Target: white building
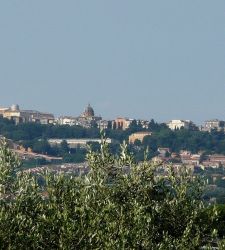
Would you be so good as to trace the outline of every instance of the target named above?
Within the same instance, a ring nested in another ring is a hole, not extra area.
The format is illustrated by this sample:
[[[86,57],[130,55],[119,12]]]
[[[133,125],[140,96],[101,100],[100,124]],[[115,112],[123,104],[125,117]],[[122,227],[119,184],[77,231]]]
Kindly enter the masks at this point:
[[[167,123],[167,125],[171,130],[182,129],[180,128],[189,129],[191,125],[192,124],[194,124],[189,120],[171,120],[171,121]]]
[[[103,129],[107,129],[108,128],[108,124],[109,124],[108,120],[101,120],[97,121],[97,124],[98,128]]]
[[[211,131],[211,130],[215,130],[213,129],[220,131],[220,130],[224,130],[225,124],[225,122],[217,119],[213,119],[211,120],[205,121],[204,126],[202,129],[204,131],[212,132]]]
[[[82,147],[86,147],[88,143],[92,142],[96,142],[101,143],[101,139],[96,138],[98,139],[86,138],[83,138],[79,139],[48,139],[49,144],[52,146],[57,146],[61,144],[64,140],[67,142],[69,147],[71,148],[75,148],[79,146]],[[112,139],[107,138],[106,141],[106,142],[110,144],[111,142],[112,144]]]
[[[61,118],[60,116],[57,120],[57,123],[60,125],[68,125],[70,126],[77,125],[78,121],[77,122],[77,118],[69,116],[62,116]]]

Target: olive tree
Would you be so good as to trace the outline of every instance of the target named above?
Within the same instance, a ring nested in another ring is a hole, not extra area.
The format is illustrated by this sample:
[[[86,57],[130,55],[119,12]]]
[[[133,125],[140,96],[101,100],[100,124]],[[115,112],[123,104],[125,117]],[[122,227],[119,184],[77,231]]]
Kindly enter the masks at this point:
[[[117,156],[111,154],[107,143],[103,140],[99,152],[88,151],[87,160],[90,171],[86,176],[69,175],[61,173],[55,174],[49,171],[33,175],[28,172],[19,171],[19,162],[16,157],[7,147],[6,143],[2,143],[0,151],[0,249],[164,249],[198,249],[213,241],[212,233],[216,233],[210,226],[210,221],[216,219],[216,210],[206,220],[202,218],[202,213],[207,205],[202,202],[201,198],[203,187],[203,181],[198,178],[194,178],[186,169],[175,172],[169,165],[163,175],[159,174],[158,167],[147,161],[137,164],[128,152],[125,144],[121,146],[121,153]]]

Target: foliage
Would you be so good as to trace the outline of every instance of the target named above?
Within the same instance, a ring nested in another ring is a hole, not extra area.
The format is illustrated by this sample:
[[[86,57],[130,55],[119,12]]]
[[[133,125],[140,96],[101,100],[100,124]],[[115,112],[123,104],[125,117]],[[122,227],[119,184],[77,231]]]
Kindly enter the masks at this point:
[[[223,205],[219,204],[221,205],[216,205],[217,215],[217,220],[215,220],[213,226],[217,228],[219,237],[221,237],[221,238],[225,236],[225,226],[224,228],[225,220],[225,205]],[[209,215],[213,212],[211,208],[209,208],[207,212],[208,212]],[[207,215],[206,218],[208,217]]]
[[[19,164],[14,154],[3,143],[0,152],[0,166],[1,170],[0,183],[0,249],[162,249],[198,249],[203,245],[212,240],[211,232],[205,225],[204,220],[199,219],[202,212],[205,208],[201,198],[203,184],[201,179],[193,179],[187,171],[176,173],[169,167],[167,176],[158,176],[157,168],[146,161],[138,165],[134,163],[132,156],[127,153],[127,145],[122,145],[120,156],[114,156],[110,152],[107,144],[103,141],[100,151],[96,152],[91,151],[86,155],[91,170],[87,176],[76,176],[60,174],[54,174],[50,172],[43,173],[39,177],[26,172],[15,172]],[[213,222],[216,213],[212,212],[206,221],[209,226]]]
[[[80,126],[59,125],[47,124],[31,123],[27,123],[15,124],[7,119],[0,117],[0,134],[10,139],[17,141],[23,140],[31,141],[35,139],[48,138],[57,138],[61,139],[68,138],[96,138],[100,137],[99,129],[95,128],[91,128],[87,129]]]

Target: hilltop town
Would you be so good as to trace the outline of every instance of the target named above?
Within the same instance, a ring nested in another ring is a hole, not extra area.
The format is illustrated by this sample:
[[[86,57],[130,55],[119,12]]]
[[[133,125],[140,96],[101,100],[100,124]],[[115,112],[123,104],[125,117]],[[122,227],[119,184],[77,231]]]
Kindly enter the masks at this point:
[[[89,103],[82,114],[76,117],[63,115],[59,117],[55,117],[54,114],[32,110],[21,110],[18,104],[14,104],[10,107],[4,108],[0,106],[0,115],[4,118],[12,120],[17,124],[22,123],[26,123],[31,122],[43,124],[66,125],[73,126],[75,125],[84,127],[89,128],[96,126],[103,129],[109,128],[114,129],[120,129],[124,130],[128,129],[131,124],[135,119],[143,128],[147,128],[150,121],[146,120],[132,118],[122,117],[118,117],[112,120],[105,120],[100,116],[96,116],[94,110]],[[181,120],[177,119],[164,123],[172,130],[181,129],[181,128],[194,130],[207,131],[209,132],[214,129],[221,131],[225,131],[225,121],[217,120],[219,119],[207,120],[202,126],[197,126],[193,121],[189,120]]]

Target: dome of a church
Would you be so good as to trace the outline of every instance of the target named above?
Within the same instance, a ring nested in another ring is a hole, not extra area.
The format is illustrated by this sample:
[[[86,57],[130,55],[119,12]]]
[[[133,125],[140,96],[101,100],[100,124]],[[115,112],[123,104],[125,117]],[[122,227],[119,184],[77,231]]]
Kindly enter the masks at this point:
[[[83,114],[84,117],[93,117],[94,115],[94,111],[92,107],[90,105],[89,103],[85,110]]]

